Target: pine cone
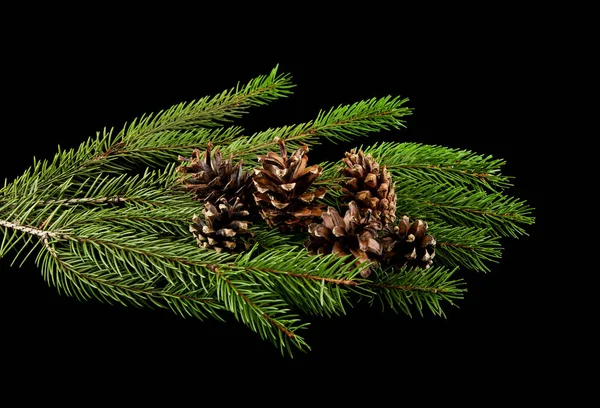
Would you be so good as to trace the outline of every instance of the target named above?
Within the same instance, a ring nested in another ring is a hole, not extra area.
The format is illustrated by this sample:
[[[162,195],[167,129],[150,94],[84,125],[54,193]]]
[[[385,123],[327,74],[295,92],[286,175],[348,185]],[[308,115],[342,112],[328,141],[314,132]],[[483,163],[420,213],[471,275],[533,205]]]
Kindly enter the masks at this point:
[[[433,263],[436,242],[434,237],[427,234],[428,226],[426,222],[419,219],[415,220],[412,224],[407,216],[403,216],[396,226],[388,225],[383,230],[381,241],[383,246],[383,262],[387,264],[393,265],[398,268],[405,266],[412,267],[429,268]]]
[[[374,216],[378,217],[385,225],[396,222],[396,201],[395,188],[390,173],[387,171],[386,166],[381,167],[370,154],[365,155],[360,149],[357,154],[354,149],[349,152],[344,153],[346,157],[342,160],[345,165],[342,169],[342,174],[347,177],[342,183],[343,200],[347,202],[354,201],[358,204],[362,214],[368,209],[372,210]]]
[[[370,209],[365,216],[361,216],[358,205],[354,202],[349,202],[349,208],[345,213],[344,217],[340,216],[336,209],[328,206],[327,211],[321,215],[322,223],[311,223],[308,228],[310,236],[305,245],[309,252],[313,254],[326,254],[335,253],[342,256],[352,254],[357,258],[356,262],[361,263],[369,261],[377,261],[382,252],[382,248],[378,240],[378,235],[382,227],[381,221],[372,216]],[[362,276],[366,278],[373,272],[370,268],[361,272]]]
[[[240,252],[250,248],[253,234],[248,228],[252,225],[248,220],[249,212],[245,209],[239,198],[231,203],[222,197],[218,202],[216,206],[206,201],[203,213],[203,219],[196,214],[192,219],[193,223],[190,227],[190,231],[194,235],[199,246],[206,248],[211,248],[218,252]]]
[[[280,147],[280,154],[270,152],[258,158],[263,168],[256,169],[253,178],[255,188],[254,197],[262,217],[271,228],[277,226],[284,232],[295,230],[308,226],[314,219],[322,214],[323,205],[315,202],[326,194],[326,188],[310,189],[313,183],[317,177],[321,175],[323,168],[317,165],[307,167],[308,157],[308,146],[303,146],[298,149],[288,158],[284,141],[278,138],[277,142]]]
[[[250,172],[243,170],[243,161],[241,160],[233,167],[233,157],[231,153],[229,158],[224,160],[219,148],[215,149],[211,157],[211,153],[213,145],[209,142],[204,153],[194,148],[191,159],[179,155],[178,161],[182,163],[176,170],[185,174],[180,180],[186,190],[192,192],[197,200],[211,202],[217,202],[222,198],[229,200],[239,197],[249,211],[255,203],[251,194],[252,181]]]

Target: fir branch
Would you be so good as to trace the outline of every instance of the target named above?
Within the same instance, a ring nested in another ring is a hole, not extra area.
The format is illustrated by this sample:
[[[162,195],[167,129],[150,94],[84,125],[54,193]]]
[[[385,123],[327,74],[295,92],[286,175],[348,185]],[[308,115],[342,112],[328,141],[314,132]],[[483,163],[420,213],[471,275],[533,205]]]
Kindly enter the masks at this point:
[[[101,173],[84,180],[76,181],[70,178],[59,185],[39,183],[37,178],[21,179],[18,186],[10,185],[6,187],[5,191],[7,195],[4,200],[0,200],[0,214],[4,214],[11,209],[14,214],[17,203],[25,203],[27,207],[35,207],[38,213],[41,207],[59,205],[72,207],[78,205],[96,206],[122,204],[152,205],[156,206],[165,205],[182,205],[186,197],[169,190],[177,177],[173,163],[160,171],[146,169],[144,173],[131,175],[123,174],[117,176]],[[26,197],[21,197],[23,193],[27,193]]]
[[[324,140],[336,143],[344,142],[358,136],[366,136],[370,133],[393,129],[398,129],[404,127],[404,117],[412,113],[412,109],[402,105],[409,99],[389,96],[382,98],[374,98],[347,105],[343,105],[324,111],[320,111],[315,120],[295,125],[268,129],[247,137],[241,137],[225,147],[223,151],[233,153],[247,161],[254,160],[257,154],[262,154],[269,150],[278,150],[277,138],[284,140],[290,150],[296,149],[301,145],[318,145]]]
[[[299,334],[300,330],[306,328],[307,323],[302,323],[299,316],[291,311],[283,299],[275,293],[269,290],[260,282],[256,281],[255,276],[238,269],[231,269],[226,265],[212,267],[213,271],[217,277],[214,281],[217,297],[234,316],[237,320],[242,322],[263,339],[269,341],[278,346],[281,352],[293,355],[294,348],[307,352],[309,348],[305,341]]]
[[[169,283],[180,282],[186,285],[196,285],[198,279],[205,275],[198,273],[198,268],[202,269],[214,264],[222,264],[232,259],[230,255],[224,254],[218,254],[214,251],[202,250],[196,246],[192,239],[147,232],[141,234],[134,230],[107,225],[89,225],[80,228],[65,237],[77,243],[70,250],[88,258],[89,261],[99,264],[110,263],[113,258],[123,259],[129,264],[128,273],[138,275],[143,279],[148,279],[154,276],[161,276]]]
[[[391,276],[389,271],[385,272],[379,268],[380,277],[373,281],[361,278],[360,271],[370,265],[366,264],[359,266],[350,261],[350,256],[341,257],[334,254],[314,256],[302,249],[284,248],[274,249],[255,257],[248,255],[235,261],[235,267],[242,268],[248,273],[263,281],[265,285],[282,294],[289,304],[307,314],[328,315],[338,315],[345,314],[345,306],[351,305],[362,296],[372,300],[381,295],[392,296],[386,300],[394,309],[403,311],[410,315],[414,307],[422,314],[424,305],[436,314],[443,314],[441,300],[461,299],[461,280],[450,280],[450,276],[456,269],[451,272],[441,266],[425,270],[402,270],[391,274],[399,273],[401,277]],[[421,299],[416,301],[413,297]]]
[[[314,122],[314,126],[318,129],[319,135],[333,142],[345,142],[353,140],[356,136],[366,136],[370,133],[387,130],[405,128],[405,122],[403,117],[412,114],[412,108],[403,106],[409,98],[387,96],[382,98],[373,98],[348,105],[343,105],[320,112]]]
[[[175,176],[173,166],[169,166],[163,171],[147,171],[142,175],[112,177],[101,174],[78,184],[70,180],[58,186],[40,185],[33,179],[27,189],[29,193],[26,198],[13,199],[0,205],[0,226],[26,232],[23,228],[38,229],[45,232],[50,229],[56,233],[65,233],[77,224],[89,224],[95,221],[106,220],[105,224],[119,223],[136,227],[146,227],[137,231],[168,231],[184,225],[181,221],[192,216],[195,211],[199,211],[199,205],[191,200],[188,196],[171,192],[168,188]],[[0,249],[0,256],[3,256],[21,240],[20,235],[6,232],[3,237],[3,243]],[[169,225],[169,223],[177,220],[181,222]],[[13,190],[7,189],[13,195]],[[134,226],[135,221],[140,224]]]
[[[148,144],[143,144],[138,141],[129,146],[122,143],[110,143],[106,141],[113,141],[112,133],[107,133],[97,139],[89,139],[78,148],[64,151],[59,150],[52,160],[43,160],[39,161],[34,158],[34,164],[21,175],[0,190],[0,206],[4,202],[33,194],[41,187],[49,189],[65,186],[64,194],[71,193],[81,184],[85,184],[90,178],[97,178],[101,175],[106,177],[115,176],[121,176],[139,171],[147,172],[158,167],[165,174],[166,170],[170,170],[169,165],[175,163],[178,155],[189,155],[196,146],[204,145],[210,141],[230,140],[241,132],[241,128],[237,127],[210,129],[180,134],[161,135]],[[107,142],[111,147],[106,150],[104,146]]]
[[[71,213],[68,220],[63,220],[63,228],[78,228],[86,224],[106,224],[115,227],[128,228],[133,229],[141,233],[146,232],[155,233],[164,235],[185,236],[189,236],[189,231],[188,226],[193,215],[200,210],[199,206],[187,208],[187,207],[178,208],[170,206],[150,208],[134,206],[123,206],[125,207],[115,208],[110,207],[86,209]]]
[[[146,115],[134,120],[130,125],[123,130],[123,141],[127,144],[134,140],[138,143],[146,144],[145,139],[164,132],[190,130],[206,127],[217,127],[239,118],[247,112],[249,108],[266,104],[281,98],[291,95],[291,90],[295,85],[291,83],[291,75],[278,73],[278,66],[275,66],[268,75],[261,75],[254,78],[243,85],[239,83],[236,87],[224,91],[216,95],[178,104],[166,110]]]
[[[22,248],[14,256],[12,261],[13,265],[18,259],[23,250],[31,243],[33,236],[42,239],[53,238],[62,239],[63,235],[58,231],[48,231],[45,227],[44,222],[53,218],[58,211],[47,208],[42,212],[38,212],[35,206],[35,197],[31,197],[29,201],[25,200],[15,203],[14,206],[4,205],[11,211],[0,212],[0,224],[3,234],[0,246],[0,257],[6,256],[17,244],[21,244]]]
[[[501,174],[501,167],[505,164],[504,160],[478,154],[471,151],[416,143],[397,143],[383,142],[364,147],[364,152],[371,155],[380,163],[386,166],[398,183],[402,183],[407,179],[416,182],[430,182],[451,185],[460,185],[478,190],[482,189],[487,191],[495,189],[502,190],[511,186],[511,177]]]
[[[500,237],[496,235],[488,229],[472,227],[457,226],[451,226],[441,222],[429,223],[429,233],[435,237],[436,241],[436,255],[435,262],[440,265],[444,265],[450,267],[464,267],[471,270],[485,272],[490,272],[489,263],[496,263],[500,260],[502,253],[502,248],[500,242]]]
[[[34,194],[38,187],[54,188],[60,185],[69,186],[71,182],[77,178],[84,179],[91,177],[96,177],[98,168],[94,165],[102,161],[94,159],[105,152],[103,145],[111,145],[113,138],[111,132],[98,134],[96,138],[89,138],[76,149],[61,150],[59,145],[58,151],[51,160],[38,160],[34,157],[32,166],[24,171],[21,176],[14,179],[10,184],[6,182],[4,186],[0,191],[0,203]],[[117,166],[101,170],[108,174],[121,174],[129,169],[122,167]]]
[[[185,285],[180,282],[174,282],[165,285],[160,279],[158,275],[145,280],[140,279],[134,274],[123,273],[123,260],[111,257],[112,265],[106,265],[89,262],[89,256],[83,256],[79,253],[71,250],[75,247],[71,246],[53,246],[47,251],[41,252],[35,261],[40,267],[46,281],[57,289],[59,293],[65,294],[83,301],[94,299],[109,304],[117,304],[142,308],[159,308],[168,309],[184,317],[190,316],[202,320],[209,318],[223,320],[219,313],[222,309],[222,305],[217,302],[212,292],[207,291],[205,287]]]
[[[231,268],[239,268],[262,282],[264,286],[282,295],[288,304],[305,314],[324,315],[345,315],[345,307],[352,304],[352,297],[364,293],[355,279],[366,266],[359,266],[349,261],[349,257],[340,257],[335,255],[319,256],[312,256],[303,248],[281,246],[256,255],[251,252],[237,259]]]
[[[221,129],[203,129],[203,127],[217,126],[239,117],[251,107],[263,105],[278,98],[288,96],[292,87],[289,75],[279,75],[276,66],[269,75],[258,76],[244,85],[239,85],[212,97],[205,97],[195,101],[175,105],[169,109],[135,119],[119,133],[115,135],[112,129],[97,133],[95,138],[89,138],[76,149],[59,150],[52,160],[34,160],[33,166],[7,186],[0,190],[0,201],[27,195],[27,188],[33,185],[54,185],[61,184],[68,180],[84,180],[100,172],[118,175],[143,166],[161,166],[170,162],[179,154],[187,154],[194,148],[205,144],[209,141],[230,140],[240,134],[242,128],[236,127]]]
[[[157,201],[139,200],[144,204],[126,202],[126,207],[95,207],[91,208],[78,206],[72,207],[60,205],[49,206],[36,210],[28,219],[29,223],[8,221],[3,219],[0,225],[6,229],[0,249],[0,255],[3,256],[26,236],[48,237],[63,241],[77,242],[82,245],[84,252],[89,247],[105,249],[99,256],[109,262],[111,257],[118,256],[129,257],[135,261],[131,272],[143,273],[145,278],[152,274],[162,273],[169,282],[175,280],[173,274],[183,265],[196,265],[202,267],[216,261],[223,262],[223,256],[217,257],[209,253],[203,263],[189,254],[199,252],[187,230],[191,216],[197,208],[188,205],[192,201],[183,196],[176,197],[160,194],[161,190],[148,190],[145,196],[158,195]],[[78,247],[72,247],[71,251],[79,251]],[[170,201],[172,204],[160,206]]]
[[[383,308],[389,307],[396,312],[402,312],[412,317],[412,310],[415,309],[423,316],[423,310],[427,309],[435,315],[445,316],[444,302],[452,306],[456,306],[455,301],[463,298],[463,294],[466,290],[462,279],[451,279],[457,268],[450,270],[444,267],[434,267],[427,269],[403,269],[398,271],[384,270],[378,267],[374,273],[374,281],[365,283],[374,293],[371,304],[378,300]]]
[[[44,278],[60,292],[82,300],[94,299],[103,302],[138,307],[167,308],[184,317],[191,316],[203,319],[208,316],[223,319],[217,313],[223,307],[216,299],[213,288],[205,282],[209,266],[225,262],[228,256],[199,249],[188,240],[171,240],[161,235],[150,235],[147,242],[129,230],[90,226],[89,230],[83,229],[68,235],[44,234],[44,250],[38,254],[36,261],[42,270]]]
[[[312,121],[293,125],[267,129],[261,132],[257,132],[250,136],[241,136],[231,140],[231,141],[223,146],[222,150],[224,154],[232,154],[248,163],[255,161],[257,155],[266,153],[270,150],[279,150],[277,142],[277,138],[284,140],[287,146],[290,151],[296,148],[301,144],[316,144],[318,140]]]
[[[474,191],[464,186],[449,186],[431,182],[427,183],[423,182],[418,183],[411,180],[406,180],[396,186],[397,206],[400,215],[404,215],[429,221],[441,221],[453,225],[483,228],[488,229],[498,235],[516,238],[527,234],[525,227],[534,223],[531,209],[524,200],[497,192]]]
[[[180,155],[188,157],[195,148],[204,147],[210,142],[215,144],[222,143],[228,143],[243,134],[243,128],[236,126],[230,126],[213,129],[201,129],[185,131],[175,131],[163,132],[149,135],[144,139],[135,139],[116,150],[112,154],[113,162],[133,170],[142,167],[159,168],[174,162],[174,158]],[[105,165],[111,165],[110,161]]]
[[[242,303],[233,304],[223,291],[217,297],[234,315],[263,337],[275,341],[288,352],[290,345],[303,349],[307,346],[296,331],[304,325],[296,325],[297,319],[274,317],[285,311],[282,296],[296,300],[306,309],[312,307],[314,313],[329,314],[341,300],[339,285],[355,285],[349,281],[348,267],[341,265],[342,259],[331,257],[327,260],[317,259],[300,250],[295,258],[291,252],[271,251],[254,258],[251,252],[238,259],[197,248],[189,239],[168,239],[162,234],[137,234],[134,230],[117,227],[108,223],[91,223],[67,233],[58,234],[30,229],[20,231],[39,236],[59,238],[46,246],[51,257],[43,257],[44,278],[62,293],[82,299],[94,299],[110,303],[118,302],[124,305],[162,307],[171,305],[204,316],[204,312],[182,300],[182,295],[174,297],[169,287],[196,293],[202,288],[208,293],[219,288],[213,277],[210,285],[206,280],[205,271],[211,271],[226,280],[227,286],[234,293],[243,295]],[[258,292],[259,286],[261,291],[270,290],[270,297],[264,297],[266,292]],[[272,305],[273,296],[280,299]],[[220,274],[215,269],[215,265],[220,265]],[[343,313],[343,306],[336,313]],[[273,332],[265,331],[268,326]]]

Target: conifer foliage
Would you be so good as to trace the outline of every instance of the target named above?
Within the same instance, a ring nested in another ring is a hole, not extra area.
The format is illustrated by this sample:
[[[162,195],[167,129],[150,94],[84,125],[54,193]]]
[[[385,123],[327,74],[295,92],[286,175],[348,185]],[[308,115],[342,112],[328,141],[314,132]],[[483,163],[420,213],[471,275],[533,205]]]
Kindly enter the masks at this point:
[[[360,149],[352,148],[335,161],[310,162],[309,152],[379,132],[400,130],[411,111],[405,98],[387,96],[322,110],[313,121],[276,128],[268,128],[250,135],[231,123],[254,108],[292,95],[292,77],[275,69],[216,95],[184,103],[134,120],[120,131],[104,130],[74,149],[58,151],[52,160],[38,161],[0,189],[0,257],[11,257],[16,266],[33,257],[44,279],[60,293],[80,299],[134,307],[169,309],[179,316],[203,319],[237,320],[288,355],[311,349],[302,336],[307,327],[303,315],[342,315],[357,302],[378,303],[394,311],[411,315],[429,312],[441,316],[464,297],[468,287],[457,271],[487,272],[501,257],[500,239],[521,237],[534,220],[527,202],[508,194],[509,178],[501,173],[503,161],[464,150],[410,143],[375,143]]]

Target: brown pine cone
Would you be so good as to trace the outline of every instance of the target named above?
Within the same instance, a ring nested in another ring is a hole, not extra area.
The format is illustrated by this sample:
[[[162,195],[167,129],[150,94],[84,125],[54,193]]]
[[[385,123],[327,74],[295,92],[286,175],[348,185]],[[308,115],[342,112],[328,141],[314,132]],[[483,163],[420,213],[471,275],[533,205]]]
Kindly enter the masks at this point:
[[[214,205],[208,202],[205,203],[202,217],[194,214],[190,231],[194,236],[200,247],[213,249],[218,252],[240,252],[248,249],[252,246],[253,234],[248,228],[253,224],[248,221],[249,213],[244,207],[238,198],[231,202],[222,198]]]
[[[413,267],[428,268],[432,266],[435,253],[436,239],[431,235],[427,234],[428,227],[427,222],[417,219],[411,224],[408,216],[404,216],[399,221],[397,225],[388,225],[383,230],[381,241],[383,246],[383,263],[400,268],[404,266]]]
[[[364,217],[360,213],[358,205],[354,202],[349,202],[349,208],[342,217],[334,207],[328,207],[326,212],[321,215],[322,222],[311,223],[308,228],[309,238],[305,245],[311,254],[327,254],[334,253],[341,256],[352,254],[358,263],[373,261],[377,262],[382,253],[382,248],[378,240],[378,235],[382,227],[382,223],[372,215],[370,209]],[[366,278],[372,273],[372,267],[361,272],[362,276]]]
[[[192,192],[196,200],[211,202],[218,202],[222,197],[229,201],[237,197],[250,210],[254,203],[252,195],[253,191],[250,172],[243,169],[243,163],[241,159],[234,167],[232,153],[228,159],[224,159],[218,147],[212,152],[213,144],[209,141],[205,153],[194,148],[191,159],[180,155],[178,159],[181,164],[176,171],[186,173],[179,180],[186,190]]]
[[[346,158],[342,159],[344,166],[341,170],[346,179],[342,182],[343,201],[347,202],[351,201],[355,201],[364,215],[366,210],[371,210],[374,216],[380,219],[384,225],[395,222],[396,216],[396,202],[395,187],[391,175],[387,170],[385,165],[380,168],[379,163],[369,154],[365,155],[360,149],[356,154],[355,149],[345,153]]]
[[[323,198],[326,193],[326,188],[312,188],[312,183],[321,175],[323,168],[317,165],[307,167],[308,157],[308,146],[303,146],[298,149],[288,158],[284,140],[277,139],[280,149],[280,154],[270,152],[258,158],[262,168],[256,169],[253,180],[256,191],[254,197],[259,209],[260,214],[270,227],[278,227],[284,232],[303,229],[322,213],[323,205],[316,202],[317,199]]]

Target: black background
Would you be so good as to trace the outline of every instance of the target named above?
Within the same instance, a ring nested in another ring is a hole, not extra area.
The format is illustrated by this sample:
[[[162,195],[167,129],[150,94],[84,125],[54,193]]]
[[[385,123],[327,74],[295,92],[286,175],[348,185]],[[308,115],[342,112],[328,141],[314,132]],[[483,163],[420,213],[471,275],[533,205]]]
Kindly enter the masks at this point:
[[[304,335],[312,350],[289,359],[232,318],[226,323],[179,318],[169,312],[111,306],[91,301],[85,303],[60,295],[46,283],[31,260],[22,267],[11,266],[8,259],[0,260],[1,281],[0,318],[6,355],[38,375],[48,375],[59,367],[84,375],[102,369],[157,376],[186,369],[198,369],[198,375],[220,369],[267,369],[273,376],[305,369],[313,375],[328,371],[340,379],[371,383],[387,367],[396,372],[428,373],[434,378],[449,379],[457,375],[483,377],[504,371],[516,384],[545,364],[539,345],[546,325],[537,298],[544,233],[543,145],[538,142],[537,77],[531,61],[535,59],[535,48],[514,48],[514,42],[500,35],[484,35],[484,41],[476,41],[470,33],[449,35],[408,48],[399,46],[375,52],[367,46],[356,46],[350,54],[329,46],[324,56],[314,54],[309,46],[291,57],[262,56],[260,43],[238,41],[226,56],[213,54],[194,42],[183,49],[148,43],[142,36],[117,45],[100,40],[83,44],[71,39],[39,37],[14,51],[9,73],[4,76],[5,119],[11,126],[3,132],[0,177],[10,180],[30,166],[33,158],[48,159],[60,148],[75,147],[104,127],[118,127],[139,116],[224,90],[270,71],[276,64],[291,75],[296,86],[293,96],[254,110],[240,122],[250,133],[264,128],[300,123],[315,118],[319,110],[374,97],[407,96],[414,115],[407,117],[407,129],[375,134],[356,143],[384,140],[420,142],[467,149],[505,159],[504,173],[515,177],[511,193],[532,205],[538,223],[527,228],[530,235],[517,240],[503,239],[504,255],[488,274],[463,272],[469,290],[458,308],[447,308],[447,317],[410,317],[372,308],[357,308],[338,318],[307,318],[312,324]],[[314,159],[339,157],[353,144],[312,151]],[[312,50],[327,45],[317,41]]]

